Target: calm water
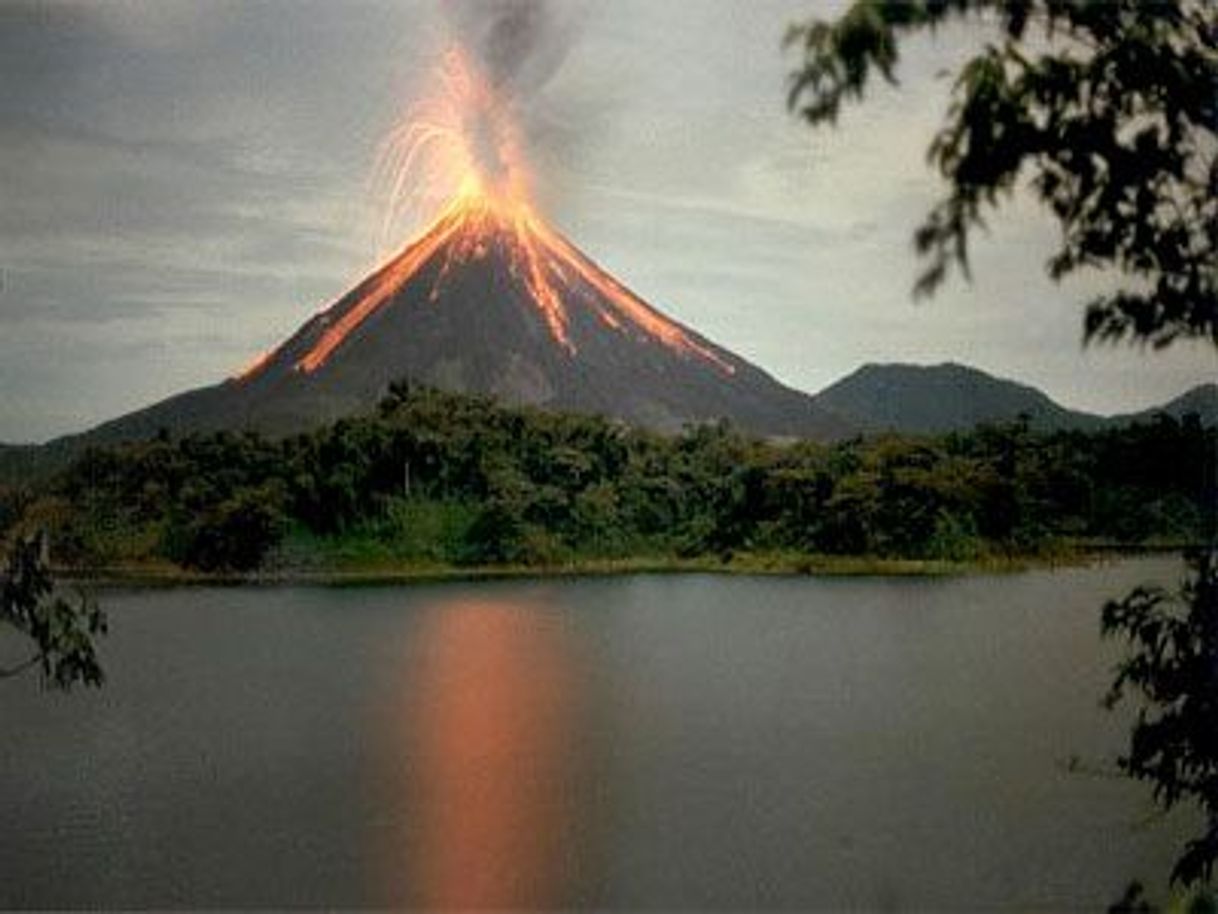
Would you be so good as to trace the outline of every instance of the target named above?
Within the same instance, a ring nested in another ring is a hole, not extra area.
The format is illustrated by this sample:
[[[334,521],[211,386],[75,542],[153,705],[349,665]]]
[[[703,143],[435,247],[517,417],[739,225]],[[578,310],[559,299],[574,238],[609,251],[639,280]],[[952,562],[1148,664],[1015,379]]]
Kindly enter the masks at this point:
[[[1072,754],[1099,761],[1120,748],[1124,722],[1098,708],[1116,648],[1099,644],[1096,613],[1102,600],[1146,579],[1175,580],[1177,567],[1166,559],[1083,570],[944,580],[672,577],[372,588],[196,589],[102,592],[113,626],[104,651],[110,681],[100,693],[42,694],[32,679],[0,684],[0,906],[398,906],[418,904],[634,908],[1104,908],[1133,876],[1157,884],[1188,822],[1147,823],[1147,791],[1120,780],[1066,773],[1060,763]]]

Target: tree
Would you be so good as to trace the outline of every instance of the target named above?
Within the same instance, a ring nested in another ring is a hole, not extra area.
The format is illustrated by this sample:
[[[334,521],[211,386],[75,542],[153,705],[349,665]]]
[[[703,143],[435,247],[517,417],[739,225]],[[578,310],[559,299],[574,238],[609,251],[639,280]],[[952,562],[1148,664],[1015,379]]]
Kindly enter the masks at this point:
[[[836,122],[844,102],[862,100],[874,74],[894,83],[901,39],[953,19],[976,16],[995,27],[995,40],[960,68],[945,121],[930,145],[927,158],[946,183],[946,192],[915,232],[915,247],[927,263],[915,286],[915,295],[931,295],[954,267],[968,277],[971,233],[1025,182],[1061,224],[1061,244],[1046,266],[1054,280],[1088,267],[1116,272],[1123,287],[1087,304],[1084,340],[1131,341],[1162,347],[1184,337],[1218,341],[1218,5],[1211,0],[857,0],[835,21],[814,20],[791,28],[787,40],[803,57],[791,80],[788,104],[812,125]],[[1103,608],[1104,635],[1125,638],[1133,651],[1118,668],[1109,703],[1134,690],[1145,700],[1120,767],[1130,776],[1151,782],[1156,798],[1167,809],[1185,800],[1198,803],[1208,819],[1203,834],[1190,842],[1173,870],[1173,880],[1194,886],[1211,878],[1218,850],[1218,540],[1212,515],[1200,550],[1189,559],[1190,574],[1178,596],[1143,587]]]
[[[282,506],[283,496],[276,485],[266,485],[256,488],[244,488],[216,504],[207,506],[172,532],[171,553],[185,566],[207,572],[249,572],[258,568],[267,554],[282,538],[285,522]]]
[[[1131,340],[1164,346],[1179,338],[1208,338],[1218,346],[1218,92],[1218,4],[1205,0],[857,0],[834,22],[818,20],[792,27],[787,39],[804,57],[791,79],[789,104],[813,125],[836,122],[844,102],[862,99],[875,74],[895,84],[901,38],[973,14],[993,22],[997,37],[957,73],[946,120],[928,148],[928,159],[945,181],[948,191],[915,232],[915,246],[927,263],[914,288],[917,295],[933,294],[954,266],[968,277],[970,238],[988,210],[1000,208],[1024,179],[1061,224],[1061,244],[1046,266],[1054,280],[1084,268],[1113,269],[1125,279],[1120,290],[1097,297],[1086,306],[1085,337],[1089,340]]]
[[[1208,821],[1201,836],[1190,841],[1173,870],[1172,879],[1189,885],[1210,881],[1218,854],[1218,562],[1213,551],[1200,550],[1189,558],[1194,573],[1174,595],[1160,588],[1139,587],[1122,600],[1108,602],[1102,612],[1102,625],[1105,635],[1125,637],[1136,650],[1120,664],[1106,703],[1111,707],[1130,689],[1145,699],[1132,733],[1129,751],[1117,760],[1121,770],[1133,778],[1150,782],[1157,800],[1168,810],[1183,801],[1196,801]]]
[[[40,670],[44,683],[65,690],[77,683],[99,687],[105,677],[96,655],[94,640],[107,631],[107,619],[95,602],[82,596],[76,605],[54,595],[54,585],[47,566],[45,535],[17,540],[8,558],[6,573],[0,584],[0,626],[9,626],[34,642],[35,652],[27,660],[13,667],[0,668],[0,678],[12,677],[33,668]]]

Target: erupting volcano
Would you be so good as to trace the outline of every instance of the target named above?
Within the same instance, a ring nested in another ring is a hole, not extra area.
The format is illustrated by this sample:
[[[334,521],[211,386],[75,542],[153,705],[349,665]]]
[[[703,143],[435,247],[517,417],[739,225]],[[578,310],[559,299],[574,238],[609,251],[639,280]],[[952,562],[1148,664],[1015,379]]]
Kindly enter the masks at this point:
[[[759,369],[656,310],[607,273],[544,220],[531,200],[529,175],[515,128],[510,84],[494,78],[456,50],[447,57],[440,94],[423,102],[387,142],[378,171],[387,202],[383,234],[390,238],[405,220],[432,211],[421,232],[376,272],[237,377],[220,385],[186,394],[103,427],[109,437],[141,435],[165,426],[173,431],[245,427],[271,432],[296,431],[373,406],[393,381],[405,378],[451,390],[492,394],[507,402],[602,414],[664,430],[725,418],[761,434],[826,437],[843,432],[844,425],[805,395],[781,385]]]
[[[318,372],[362,331],[377,334],[379,311],[394,307],[400,300],[426,303],[415,310],[460,310],[455,303],[471,296],[480,300],[488,316],[495,315],[494,301],[507,302],[530,327],[519,327],[538,343],[542,334],[568,358],[578,358],[583,346],[595,347],[605,329],[622,337],[667,348],[683,358],[702,359],[730,376],[736,369],[731,360],[640,300],[544,223],[523,201],[505,202],[485,194],[475,184],[452,203],[431,228],[389,264],[305,328],[284,347],[297,371]],[[273,360],[263,360],[241,376],[250,381],[268,368]],[[426,333],[427,316],[412,315],[413,330]]]

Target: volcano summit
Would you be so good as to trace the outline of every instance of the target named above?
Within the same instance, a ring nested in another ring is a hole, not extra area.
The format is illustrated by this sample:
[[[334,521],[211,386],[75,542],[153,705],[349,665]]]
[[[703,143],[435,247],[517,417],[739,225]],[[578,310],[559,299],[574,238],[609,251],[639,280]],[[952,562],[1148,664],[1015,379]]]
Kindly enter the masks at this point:
[[[300,430],[371,407],[393,381],[405,378],[451,390],[491,394],[507,402],[604,415],[663,430],[725,418],[754,433],[822,438],[843,432],[844,424],[806,395],[783,386],[761,370],[650,307],[573,246],[527,206],[471,191],[459,195],[427,230],[397,256],[236,379],[178,396],[100,427],[91,437],[110,440],[145,436],[163,428],[176,432],[245,427],[278,434]]]

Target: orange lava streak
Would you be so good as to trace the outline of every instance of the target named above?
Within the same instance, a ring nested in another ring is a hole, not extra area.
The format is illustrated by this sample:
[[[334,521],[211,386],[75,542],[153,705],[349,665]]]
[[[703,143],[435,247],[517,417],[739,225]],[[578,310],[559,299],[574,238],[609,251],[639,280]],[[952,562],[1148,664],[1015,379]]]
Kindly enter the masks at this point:
[[[394,291],[412,275],[460,228],[460,221],[454,220],[445,226],[443,216],[436,228],[406,250],[402,256],[376,278],[373,285],[359,301],[323,332],[319,341],[297,364],[297,368],[312,373],[326,362],[334,350],[346,339],[348,335],[382,305]],[[328,314],[321,319],[328,319]]]
[[[244,383],[252,380],[260,374],[271,362],[277,350],[272,349],[262,353],[256,357],[239,370],[232,378],[233,382]]]
[[[541,255],[526,233],[527,227],[518,224],[515,230],[523,250],[528,270],[528,275],[525,281],[535,301],[542,311],[552,334],[557,342],[571,354],[575,354],[576,348],[570,340],[567,331],[568,318],[567,311],[558,292],[549,282],[544,273]]]
[[[589,261],[565,240],[543,223],[536,222],[532,227],[548,248],[579,275],[581,279],[591,285],[616,307],[625,319],[640,328],[649,336],[677,351],[696,355],[712,363],[727,374],[734,374],[735,368],[710,349],[697,343],[681,327],[657,312]],[[620,323],[606,313],[600,312],[611,326],[620,329]]]

